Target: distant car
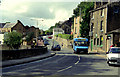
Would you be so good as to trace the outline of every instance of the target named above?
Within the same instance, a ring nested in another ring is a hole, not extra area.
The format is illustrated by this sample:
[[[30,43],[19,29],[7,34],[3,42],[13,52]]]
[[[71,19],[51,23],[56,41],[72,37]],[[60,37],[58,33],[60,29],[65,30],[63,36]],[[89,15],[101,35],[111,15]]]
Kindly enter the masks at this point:
[[[49,45],[48,41],[46,40],[45,39],[44,44],[45,46]]]
[[[56,51],[57,50],[58,51],[62,50],[61,49],[60,45],[57,45],[53,47],[52,46],[51,50]]]
[[[49,39],[52,39],[52,36],[48,36]]]
[[[107,57],[107,61],[108,65],[120,65],[120,47],[111,47],[107,53],[106,51]]]
[[[48,39],[44,38],[43,39],[44,41],[48,41]]]
[[[43,40],[43,38],[44,37],[40,36],[39,35],[38,40]]]

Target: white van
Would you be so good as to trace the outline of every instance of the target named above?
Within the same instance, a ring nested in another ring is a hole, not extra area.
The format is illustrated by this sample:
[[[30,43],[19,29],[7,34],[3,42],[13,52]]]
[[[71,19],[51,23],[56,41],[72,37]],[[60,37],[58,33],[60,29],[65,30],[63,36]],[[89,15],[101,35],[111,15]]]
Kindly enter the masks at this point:
[[[120,65],[120,47],[111,47],[107,53],[106,51],[107,57],[107,61],[108,65]]]

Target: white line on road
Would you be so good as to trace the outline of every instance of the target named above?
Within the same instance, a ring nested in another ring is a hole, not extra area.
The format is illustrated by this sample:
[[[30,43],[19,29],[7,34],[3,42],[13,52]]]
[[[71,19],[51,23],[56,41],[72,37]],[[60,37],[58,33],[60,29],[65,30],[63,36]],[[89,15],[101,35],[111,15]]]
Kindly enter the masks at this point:
[[[74,66],[70,66],[66,68],[58,71],[56,72],[61,72],[71,68]],[[75,65],[79,63],[80,61],[80,56],[78,56],[79,58],[77,59],[79,59],[75,64]]]
[[[75,64],[75,65],[79,63],[79,62],[78,60]]]
[[[80,61],[80,56],[78,56],[79,58],[77,59],[79,59],[75,64],[75,65],[79,63]]]
[[[56,72],[61,72],[68,69],[72,68],[72,66],[70,66],[66,68],[58,71]]]

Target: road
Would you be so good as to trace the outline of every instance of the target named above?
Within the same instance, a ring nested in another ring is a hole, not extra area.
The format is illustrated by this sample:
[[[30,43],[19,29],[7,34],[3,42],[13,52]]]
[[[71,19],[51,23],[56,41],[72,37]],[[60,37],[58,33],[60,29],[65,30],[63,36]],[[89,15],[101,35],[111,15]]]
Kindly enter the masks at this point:
[[[36,75],[43,76],[51,76],[58,75],[56,76],[63,75],[69,75],[71,76],[76,75],[80,76],[78,75],[118,75],[118,67],[110,66],[107,65],[106,60],[104,57],[96,55],[97,54],[73,54],[73,53],[72,49],[68,48],[69,49],[65,48],[61,48],[63,49],[60,51],[55,51],[56,53],[56,55],[52,57],[45,59],[32,62],[19,65],[12,66],[3,68],[2,70],[3,72],[3,76],[14,76],[29,75],[38,76]],[[58,44],[56,41],[55,44]],[[52,46],[48,46],[49,48]],[[49,42],[52,43],[52,41]]]

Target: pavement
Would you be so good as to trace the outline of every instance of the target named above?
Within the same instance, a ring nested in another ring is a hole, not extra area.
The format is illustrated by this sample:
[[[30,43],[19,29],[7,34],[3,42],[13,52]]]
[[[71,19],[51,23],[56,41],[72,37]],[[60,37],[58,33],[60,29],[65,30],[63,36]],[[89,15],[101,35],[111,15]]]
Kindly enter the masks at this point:
[[[95,54],[95,55],[100,57],[107,58],[107,54],[106,56],[105,52],[101,52],[97,51],[99,52],[95,51],[89,51],[88,54]]]
[[[47,53],[37,56],[27,58],[17,59],[12,60],[2,61],[1,65],[2,63],[2,67],[6,67],[16,65],[30,62],[43,59],[54,56],[56,53],[51,51],[48,51]],[[1,67],[1,66],[0,65],[0,67]]]

